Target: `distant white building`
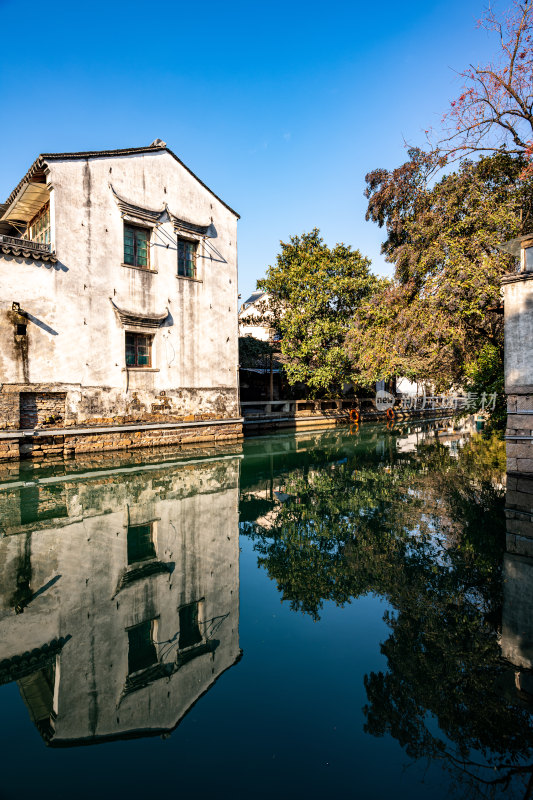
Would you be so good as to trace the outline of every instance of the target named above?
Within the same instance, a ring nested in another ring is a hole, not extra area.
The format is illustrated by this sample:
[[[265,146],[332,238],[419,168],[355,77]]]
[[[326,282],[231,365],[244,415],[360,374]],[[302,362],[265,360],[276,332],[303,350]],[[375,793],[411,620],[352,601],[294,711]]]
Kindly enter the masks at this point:
[[[269,294],[261,291],[255,291],[251,295],[242,305],[239,311],[239,337],[249,336],[262,341],[269,341],[274,337],[274,332],[273,328],[266,324],[264,319],[265,313],[268,313],[269,303]]]
[[[412,396],[418,395],[424,393],[424,389],[423,385],[417,382],[413,382],[408,379],[404,377],[401,377],[396,380],[396,393]]]

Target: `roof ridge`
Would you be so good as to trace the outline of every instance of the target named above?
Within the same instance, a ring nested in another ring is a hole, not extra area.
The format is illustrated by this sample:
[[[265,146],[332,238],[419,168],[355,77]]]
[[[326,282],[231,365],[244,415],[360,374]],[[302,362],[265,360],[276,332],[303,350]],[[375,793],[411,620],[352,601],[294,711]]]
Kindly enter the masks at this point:
[[[240,215],[230,206],[226,203],[212,190],[166,145],[156,144],[152,144],[147,146],[135,148],[125,148],[112,150],[86,151],[82,151],[70,153],[42,153],[37,157],[21,180],[9,196],[5,205],[10,205],[24,184],[29,181],[34,174],[42,167],[45,160],[56,159],[69,159],[94,158],[110,156],[118,156],[151,152],[167,152],[193,177],[214,197],[226,208],[240,220]]]

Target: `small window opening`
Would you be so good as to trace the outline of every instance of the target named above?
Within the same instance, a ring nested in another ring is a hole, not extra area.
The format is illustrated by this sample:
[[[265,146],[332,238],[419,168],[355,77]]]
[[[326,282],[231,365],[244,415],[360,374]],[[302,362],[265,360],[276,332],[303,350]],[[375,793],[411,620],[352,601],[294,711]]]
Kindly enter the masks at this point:
[[[126,346],[125,351],[127,367],[151,367],[152,363],[152,337],[142,334],[126,332],[125,342]]]
[[[196,278],[196,266],[197,242],[189,240],[178,238],[178,276],[192,278]]]
[[[154,641],[154,620],[149,620],[133,627],[128,630],[128,672],[131,674],[147,668],[157,663],[157,653]]]
[[[523,270],[529,272],[533,272],[533,246],[530,246],[523,249]]]
[[[124,225],[124,263],[127,265],[145,268],[149,269],[149,251],[150,231],[147,229],[128,225]]]
[[[130,564],[155,558],[156,554],[153,539],[153,523],[138,525],[129,525],[127,532],[127,540],[128,564]]]
[[[199,603],[195,602],[183,607],[179,611],[179,623],[180,627],[179,634],[179,648],[182,649],[190,647],[202,641],[202,637],[199,626],[198,615],[198,609]]]
[[[50,235],[51,231],[50,214],[50,204],[46,203],[37,214],[29,223],[26,234],[26,239],[43,244],[50,244],[51,239]]]

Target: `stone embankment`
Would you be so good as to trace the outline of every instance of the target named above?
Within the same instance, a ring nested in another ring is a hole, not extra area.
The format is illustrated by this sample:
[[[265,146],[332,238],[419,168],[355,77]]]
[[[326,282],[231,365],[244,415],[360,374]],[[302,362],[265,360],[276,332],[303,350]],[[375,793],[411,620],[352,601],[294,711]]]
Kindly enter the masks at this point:
[[[335,425],[358,424],[362,422],[384,422],[392,424],[396,421],[412,419],[433,419],[453,415],[453,409],[442,406],[404,409],[397,405],[391,410],[378,410],[373,400],[358,401],[341,399],[340,400],[296,401],[262,401],[241,403],[241,410],[243,415],[244,433],[248,435],[279,430],[298,430],[313,429]]]
[[[56,457],[70,457],[82,454],[109,451],[159,447],[163,446],[234,441],[242,438],[242,419],[224,419],[202,422],[94,427],[72,429],[58,428],[0,432],[0,461],[32,458],[38,461]]]
[[[190,417],[182,421],[156,421],[145,423],[139,421],[126,424],[119,418],[116,425],[111,418],[105,424],[61,427],[51,418],[46,424],[23,430],[3,429],[0,433],[0,462],[23,459],[31,459],[37,462],[94,453],[197,444],[210,444],[237,441],[248,435],[286,430],[309,430],[365,422],[393,422],[409,419],[432,419],[448,416],[453,412],[448,408],[418,408],[406,410],[397,407],[392,411],[378,411],[373,403],[360,403],[354,409],[354,402],[345,400],[324,401],[278,401],[241,404],[243,417],[235,418],[204,419],[208,414],[198,418]]]

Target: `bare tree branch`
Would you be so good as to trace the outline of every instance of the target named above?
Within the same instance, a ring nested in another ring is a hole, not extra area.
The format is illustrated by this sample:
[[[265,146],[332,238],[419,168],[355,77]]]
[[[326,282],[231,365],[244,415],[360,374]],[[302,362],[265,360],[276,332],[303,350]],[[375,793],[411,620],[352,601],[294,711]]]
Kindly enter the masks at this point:
[[[496,33],[499,40],[499,51],[491,63],[484,65],[471,65],[464,71],[459,73],[465,82],[462,91],[443,118],[444,135],[437,143],[438,150],[449,156],[452,161],[474,152],[504,152],[523,155],[532,162],[526,173],[533,169],[533,0],[512,0],[511,8],[501,19],[497,18],[494,11],[489,7],[479,26],[490,32]]]

